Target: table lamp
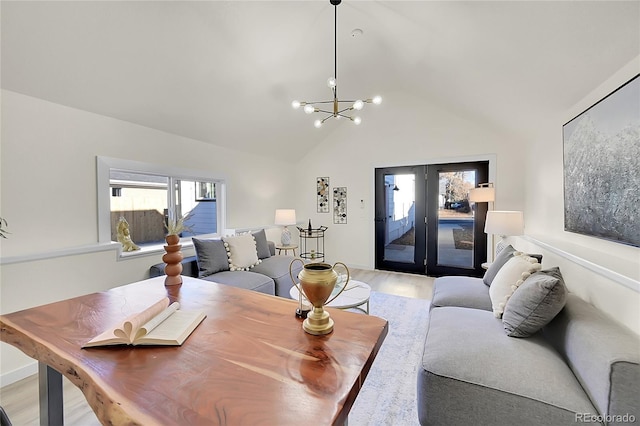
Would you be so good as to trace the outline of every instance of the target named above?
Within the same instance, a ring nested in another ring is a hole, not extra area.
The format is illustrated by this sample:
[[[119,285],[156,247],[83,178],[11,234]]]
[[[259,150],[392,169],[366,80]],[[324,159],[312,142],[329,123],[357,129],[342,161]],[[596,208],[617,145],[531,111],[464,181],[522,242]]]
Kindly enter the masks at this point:
[[[296,214],[294,209],[277,209],[275,213],[275,224],[283,226],[283,230],[281,236],[281,244],[284,246],[289,246],[291,242],[291,234],[287,227],[289,225],[296,225]]]
[[[524,227],[523,212],[519,211],[488,211],[487,213],[485,225],[485,233],[490,234],[500,235],[501,239],[496,246],[496,250],[495,257],[507,246],[505,238],[508,236],[522,235],[524,231]]]

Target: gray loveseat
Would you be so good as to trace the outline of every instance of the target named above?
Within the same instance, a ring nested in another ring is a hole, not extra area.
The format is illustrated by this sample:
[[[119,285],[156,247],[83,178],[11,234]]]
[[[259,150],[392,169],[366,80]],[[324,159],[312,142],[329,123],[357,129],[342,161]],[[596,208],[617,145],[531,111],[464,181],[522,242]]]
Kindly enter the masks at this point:
[[[571,293],[565,294],[560,312],[539,331],[527,337],[509,337],[502,320],[494,315],[489,290],[482,278],[459,277],[436,278],[423,356],[418,367],[417,396],[419,420],[422,425],[573,425],[577,423],[626,424],[640,421],[640,342],[637,335]],[[520,286],[511,297],[515,298]]]
[[[202,240],[193,238],[196,255],[184,258],[182,262],[183,268],[183,275],[193,277],[282,297],[289,298],[289,290],[293,285],[289,271],[290,264],[294,257],[290,256],[275,255],[275,243],[267,241],[263,231],[253,233],[256,243],[257,255],[261,262],[247,270],[230,270],[229,258],[223,241],[219,239]],[[164,263],[159,263],[150,267],[150,277],[154,277],[164,275]],[[295,262],[292,269],[293,275],[296,279],[302,268],[302,262]]]

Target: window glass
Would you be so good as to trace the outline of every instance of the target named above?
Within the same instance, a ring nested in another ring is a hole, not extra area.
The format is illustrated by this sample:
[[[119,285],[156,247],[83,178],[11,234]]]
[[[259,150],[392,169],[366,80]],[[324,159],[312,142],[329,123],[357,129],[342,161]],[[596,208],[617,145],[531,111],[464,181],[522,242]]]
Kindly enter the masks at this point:
[[[179,216],[185,217],[185,230],[182,234],[183,237],[204,234],[216,233],[217,229],[217,213],[216,182],[202,182],[182,179],[184,180],[176,180],[176,210]]]
[[[137,245],[154,244],[164,241],[165,231],[164,227],[168,206],[168,177],[110,170],[110,207],[111,241],[117,241],[117,225],[122,216],[128,222],[131,238]]]
[[[123,168],[109,167],[105,170],[109,185],[108,204],[99,201],[99,205],[108,205],[109,228],[111,241],[117,241],[117,225],[122,217],[128,222],[130,235],[133,242],[140,247],[164,244],[166,233],[166,225],[170,217],[184,217],[185,230],[180,234],[182,238],[206,234],[217,234],[221,223],[219,211],[221,210],[219,195],[222,191],[223,181],[215,180],[184,178],[185,170],[179,171],[181,177],[173,176],[169,172],[165,175],[152,167],[148,169],[136,162],[142,170],[135,171]],[[107,220],[107,208],[100,216],[101,220]],[[111,160],[107,159],[99,162],[99,168]],[[99,234],[109,239],[109,234],[104,234]]]

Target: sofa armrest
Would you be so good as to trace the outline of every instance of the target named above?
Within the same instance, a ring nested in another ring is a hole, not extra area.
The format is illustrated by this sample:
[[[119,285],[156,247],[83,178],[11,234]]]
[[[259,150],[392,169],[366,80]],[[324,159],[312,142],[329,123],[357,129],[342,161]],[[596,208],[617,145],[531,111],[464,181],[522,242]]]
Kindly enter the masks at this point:
[[[271,241],[267,241],[269,249],[270,255],[273,256],[275,255],[275,243]]]

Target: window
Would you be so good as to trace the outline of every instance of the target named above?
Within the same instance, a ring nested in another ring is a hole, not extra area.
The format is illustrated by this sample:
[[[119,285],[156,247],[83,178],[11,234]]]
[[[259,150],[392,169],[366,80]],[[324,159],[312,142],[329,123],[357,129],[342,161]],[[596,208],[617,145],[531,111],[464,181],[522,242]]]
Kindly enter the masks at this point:
[[[98,192],[99,242],[117,241],[117,225],[121,217],[125,218],[129,224],[130,235],[133,241],[142,248],[142,252],[161,247],[164,243],[166,232],[165,226],[169,217],[185,217],[186,230],[179,235],[183,238],[199,235],[214,235],[224,228],[223,206],[224,180],[213,175],[207,176],[195,171],[164,167],[157,165],[102,157],[98,157]]]

